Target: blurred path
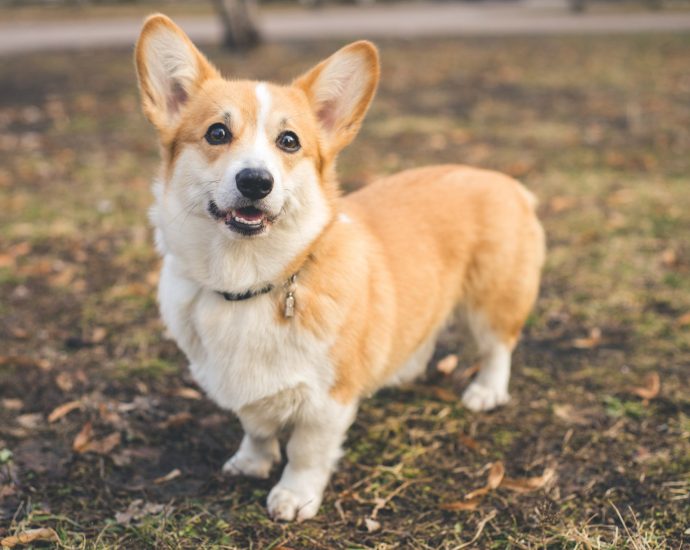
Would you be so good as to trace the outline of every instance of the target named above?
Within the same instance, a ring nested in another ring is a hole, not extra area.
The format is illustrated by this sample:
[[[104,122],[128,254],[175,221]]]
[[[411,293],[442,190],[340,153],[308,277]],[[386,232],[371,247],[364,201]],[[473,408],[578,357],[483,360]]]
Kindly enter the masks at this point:
[[[690,31],[690,12],[588,13],[576,15],[569,13],[564,2],[545,2],[541,0],[526,0],[514,3],[488,2],[467,4],[455,2],[413,3],[359,7],[331,7],[318,10],[275,11],[265,9],[261,19],[261,29],[267,41],[305,40],[335,38],[356,38],[485,35],[509,35],[585,33],[616,33],[650,31]],[[141,19],[124,19],[30,22],[0,23],[0,54],[57,49],[130,46],[134,43],[141,25]],[[219,22],[214,17],[180,18],[175,19],[198,43],[219,42],[222,34]]]

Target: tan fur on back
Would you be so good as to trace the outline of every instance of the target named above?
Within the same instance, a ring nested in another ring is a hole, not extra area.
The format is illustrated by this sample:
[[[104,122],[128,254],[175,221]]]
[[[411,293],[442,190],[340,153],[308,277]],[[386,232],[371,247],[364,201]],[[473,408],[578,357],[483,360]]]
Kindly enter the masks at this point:
[[[499,173],[460,166],[446,165],[411,170],[388,177],[342,199],[340,206],[353,223],[335,223],[310,252],[314,260],[305,275],[304,284],[318,296],[331,295],[332,301],[304,295],[303,322],[312,330],[318,331],[334,324],[342,326],[341,336],[331,352],[338,371],[332,394],[345,401],[381,386],[406,359],[441,326],[459,303],[484,311],[492,320],[494,327],[512,348],[536,297],[544,251],[544,236],[534,212],[534,202],[529,193],[516,181]],[[352,304],[345,313],[338,310],[338,304]]]

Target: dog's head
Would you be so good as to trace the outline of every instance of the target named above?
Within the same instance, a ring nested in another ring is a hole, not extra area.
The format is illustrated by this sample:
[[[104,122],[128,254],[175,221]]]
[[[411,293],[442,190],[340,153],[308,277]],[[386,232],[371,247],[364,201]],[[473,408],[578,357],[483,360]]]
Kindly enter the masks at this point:
[[[193,217],[189,231],[201,232],[196,241],[212,240],[251,241],[298,235],[314,239],[333,215],[332,202],[337,193],[333,170],[335,157],[355,136],[375,91],[379,73],[377,50],[371,43],[362,41],[348,45],[286,86],[254,81],[224,79],[178,26],[164,15],[153,15],[146,20],[137,44],[135,56],[144,112],[158,131],[164,158],[163,183],[158,199],[166,203],[167,224],[180,226]]]

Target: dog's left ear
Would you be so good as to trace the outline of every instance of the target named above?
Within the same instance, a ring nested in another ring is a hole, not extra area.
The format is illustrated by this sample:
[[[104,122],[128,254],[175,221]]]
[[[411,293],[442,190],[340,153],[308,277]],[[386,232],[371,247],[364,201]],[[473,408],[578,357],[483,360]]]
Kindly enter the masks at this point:
[[[295,80],[292,84],[305,92],[320,125],[324,143],[330,154],[335,154],[352,141],[356,135],[376,90],[380,74],[378,54],[376,47],[368,41],[358,41],[343,48]]]
[[[153,14],[145,22],[135,49],[135,59],[141,92],[143,111],[152,124],[162,133],[173,130],[179,121],[179,116],[190,96],[197,91],[203,82],[210,78],[219,78],[220,74],[194,45],[184,32],[169,18],[161,14]]]

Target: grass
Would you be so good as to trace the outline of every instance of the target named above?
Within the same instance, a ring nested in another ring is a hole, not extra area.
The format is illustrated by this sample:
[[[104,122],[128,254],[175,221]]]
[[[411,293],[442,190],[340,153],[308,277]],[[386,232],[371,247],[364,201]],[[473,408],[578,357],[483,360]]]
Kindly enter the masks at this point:
[[[516,354],[511,404],[491,414],[472,415],[456,400],[467,380],[461,373],[474,359],[454,330],[444,334],[435,358],[460,350],[462,367],[447,380],[434,373],[425,384],[385,391],[364,402],[317,519],[301,525],[276,525],[265,516],[264,501],[278,474],[267,481],[223,479],[219,468],[240,442],[239,423],[194,391],[183,357],[164,335],[155,304],[157,260],[145,216],[157,163],[155,136],[139,112],[130,52],[47,53],[6,59],[0,67],[0,289],[3,295],[0,358],[0,537],[38,527],[54,528],[64,548],[456,548],[463,544],[484,548],[680,548],[690,540],[687,519],[690,493],[690,406],[686,384],[690,358],[690,180],[690,113],[687,65],[690,35],[473,39],[382,42],[383,76],[381,89],[360,136],[340,160],[343,187],[354,190],[382,174],[425,163],[462,162],[508,171],[537,193],[550,246],[541,295]],[[210,49],[210,55],[227,74],[287,80],[339,46],[335,43],[267,45],[243,56]],[[520,494],[498,488],[471,511],[446,511],[439,507],[485,484],[487,464],[502,459],[509,477],[533,477],[554,464],[557,477],[541,490]],[[119,433],[120,443],[104,454],[72,452],[72,441],[88,421],[97,440]],[[646,403],[633,393],[651,372],[660,375],[661,394]],[[52,424],[46,418],[54,408],[78,398],[82,406]],[[181,475],[165,483],[153,482],[177,468]]]

